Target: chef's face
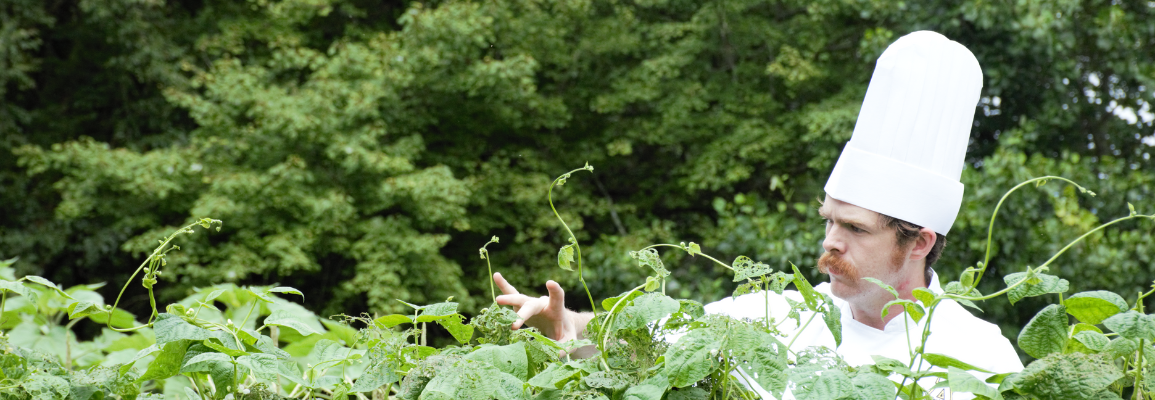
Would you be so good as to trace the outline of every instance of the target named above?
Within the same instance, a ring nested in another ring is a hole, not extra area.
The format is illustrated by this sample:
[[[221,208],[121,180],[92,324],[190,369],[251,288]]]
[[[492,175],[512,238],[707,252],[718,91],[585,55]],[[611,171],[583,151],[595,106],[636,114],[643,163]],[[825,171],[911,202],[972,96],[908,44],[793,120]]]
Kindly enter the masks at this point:
[[[832,294],[847,301],[866,300],[873,302],[894,300],[890,294],[878,286],[860,278],[871,277],[892,285],[899,280],[899,274],[908,255],[906,250],[898,247],[895,229],[883,226],[878,213],[827,196],[818,213],[826,220],[825,229],[825,238],[822,244],[825,251],[817,263],[820,271],[829,275]]]

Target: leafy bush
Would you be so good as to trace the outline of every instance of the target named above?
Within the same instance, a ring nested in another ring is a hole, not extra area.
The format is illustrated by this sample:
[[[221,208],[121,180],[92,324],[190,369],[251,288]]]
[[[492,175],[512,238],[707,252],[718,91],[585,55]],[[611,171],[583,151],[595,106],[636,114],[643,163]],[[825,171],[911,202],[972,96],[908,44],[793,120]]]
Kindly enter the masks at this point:
[[[302,295],[291,287],[239,287],[229,284],[199,289],[192,295],[159,311],[152,292],[179,235],[221,226],[221,221],[203,218],[168,235],[136,271],[151,300],[152,312],[143,323],[117,307],[120,297],[110,305],[88,285],[64,289],[39,276],[13,277],[10,260],[0,267],[0,308],[3,312],[0,364],[0,397],[16,399],[132,399],[174,395],[194,399],[344,398],[453,399],[745,399],[755,397],[751,382],[779,398],[787,389],[798,399],[860,399],[929,398],[927,377],[940,380],[934,385],[988,399],[1026,399],[1119,398],[1129,392],[1139,399],[1155,387],[1150,359],[1155,353],[1155,318],[1144,313],[1143,299],[1155,292],[1140,293],[1133,303],[1107,290],[1066,294],[1070,282],[1047,273],[1050,264],[1078,241],[1120,221],[1155,217],[1136,213],[1132,206],[1130,214],[1092,229],[1039,266],[1005,276],[1005,288],[985,295],[976,290],[990,260],[990,254],[938,293],[916,288],[917,302],[898,298],[896,290],[879,281],[914,320],[932,319],[941,302],[951,300],[976,308],[975,302],[1005,296],[1012,302],[1057,293],[1059,301],[1040,310],[1019,335],[1018,345],[1037,360],[1021,372],[997,374],[983,382],[967,371],[988,372],[946,355],[923,352],[931,324],[927,323],[909,361],[876,357],[873,365],[850,367],[830,349],[819,347],[796,350],[782,340],[814,323],[826,324],[840,342],[840,314],[829,295],[815,291],[797,266],[782,272],[743,256],[728,264],[708,255],[695,243],[655,244],[629,254],[652,274],[635,288],[597,304],[585,289],[595,313],[583,339],[559,344],[532,329],[509,330],[518,315],[495,303],[467,321],[452,300],[426,305],[402,304],[410,310],[407,314],[319,317],[283,297]],[[787,315],[741,320],[705,313],[700,302],[666,296],[665,283],[670,274],[656,249],[673,248],[731,270],[739,285],[733,296],[781,294],[792,283],[801,296]],[[570,243],[558,250],[558,266],[576,273],[584,285],[584,269],[579,242],[556,209],[552,209],[570,236]],[[70,329],[85,318],[104,325],[101,335],[80,343]],[[427,335],[435,325],[447,331],[457,344],[431,347]],[[1088,192],[1067,179],[1049,176],[1025,181],[1009,191],[1058,179]],[[587,165],[553,180],[548,197],[576,173],[593,169]],[[569,354],[587,345],[597,348],[597,355],[579,360]],[[479,250],[489,264],[489,245],[496,237]]]

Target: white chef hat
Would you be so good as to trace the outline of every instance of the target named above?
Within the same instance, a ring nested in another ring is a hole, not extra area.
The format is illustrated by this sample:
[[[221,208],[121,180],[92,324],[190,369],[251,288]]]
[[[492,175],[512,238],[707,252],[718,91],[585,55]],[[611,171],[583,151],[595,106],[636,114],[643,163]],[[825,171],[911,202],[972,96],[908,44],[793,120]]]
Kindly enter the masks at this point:
[[[851,138],[841,154],[824,189],[830,197],[883,214],[929,228],[945,236],[958,215],[964,190],[960,178],[974,114],[982,85],[982,72],[973,54],[962,45],[934,32],[920,31],[903,36],[888,47],[878,60]]]

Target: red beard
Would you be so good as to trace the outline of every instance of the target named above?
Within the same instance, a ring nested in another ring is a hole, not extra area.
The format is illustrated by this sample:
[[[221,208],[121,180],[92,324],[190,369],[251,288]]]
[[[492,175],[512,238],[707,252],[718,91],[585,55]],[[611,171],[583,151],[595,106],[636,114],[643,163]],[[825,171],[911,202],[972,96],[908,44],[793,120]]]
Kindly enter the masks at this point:
[[[840,257],[835,256],[829,252],[825,252],[820,257],[817,264],[819,271],[825,274],[835,273],[845,278],[851,282],[855,282],[860,278],[858,270],[851,263]]]

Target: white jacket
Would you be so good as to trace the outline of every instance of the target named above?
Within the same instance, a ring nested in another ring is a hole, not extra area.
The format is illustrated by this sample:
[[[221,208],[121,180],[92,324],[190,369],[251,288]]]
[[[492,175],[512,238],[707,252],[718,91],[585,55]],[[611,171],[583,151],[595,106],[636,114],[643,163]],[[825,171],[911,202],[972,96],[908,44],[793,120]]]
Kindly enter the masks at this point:
[[[820,316],[814,319],[792,344],[791,348],[797,351],[813,346],[825,346],[835,350],[851,366],[873,364],[872,355],[880,355],[907,363],[911,360],[911,350],[919,345],[926,316],[917,324],[905,313],[890,320],[882,331],[854,320],[848,303],[831,295],[841,312],[842,344],[836,348],[833,336]],[[974,316],[955,301],[945,299],[938,306],[932,321],[931,333],[927,341],[926,352],[946,355],[967,363],[996,373],[1017,372],[1024,368],[1013,346],[1001,333],[999,327]],[[767,300],[765,293],[752,293],[735,298],[729,297],[705,306],[706,313],[721,314],[740,319],[746,318],[755,319],[764,318]],[[782,296],[769,291],[770,316],[778,321],[785,320],[790,308],[784,296],[802,302],[801,293],[786,290]],[[959,393],[952,397],[946,390],[936,390],[931,393],[935,398],[954,399],[970,399],[973,395]],[[937,274],[933,274],[929,289],[936,293],[942,293]],[[793,320],[780,324],[781,332],[793,332],[797,327]],[[751,381],[749,386],[765,399],[774,398]],[[822,283],[814,288],[820,292],[830,294],[830,283]],[[925,378],[919,383],[928,389],[935,384],[934,378]],[[803,311],[801,320],[804,325],[811,314]],[[973,373],[978,379],[986,379],[991,374]],[[789,343],[793,336],[782,338],[783,343]],[[789,391],[782,396],[786,399],[793,399]],[[923,371],[929,368],[929,363],[923,363]],[[909,345],[907,335],[909,323]]]

